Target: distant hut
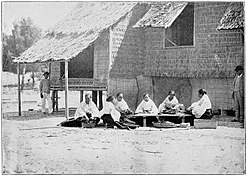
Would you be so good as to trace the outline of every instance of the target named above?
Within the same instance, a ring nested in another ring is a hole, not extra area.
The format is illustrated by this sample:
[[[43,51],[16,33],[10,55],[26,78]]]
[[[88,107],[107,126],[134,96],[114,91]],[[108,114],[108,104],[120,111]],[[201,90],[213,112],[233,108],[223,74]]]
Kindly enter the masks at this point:
[[[232,107],[231,96],[233,71],[234,67],[244,62],[244,52],[243,39],[238,29],[231,31],[217,31],[216,29],[230,2],[167,2],[162,2],[79,2],[73,11],[62,20],[48,30],[44,38],[39,41],[14,61],[22,63],[50,62],[52,89],[56,91],[66,90],[66,80],[63,75],[67,72],[64,66],[68,65],[68,89],[81,91],[90,89],[96,93],[105,90],[110,94],[115,94],[119,91],[124,92],[126,100],[133,110],[141,100],[141,95],[146,92],[150,94],[157,105],[163,101],[170,89],[176,90],[179,101],[187,106],[196,99],[198,89],[203,88],[207,89],[214,108],[221,109],[228,109]]]

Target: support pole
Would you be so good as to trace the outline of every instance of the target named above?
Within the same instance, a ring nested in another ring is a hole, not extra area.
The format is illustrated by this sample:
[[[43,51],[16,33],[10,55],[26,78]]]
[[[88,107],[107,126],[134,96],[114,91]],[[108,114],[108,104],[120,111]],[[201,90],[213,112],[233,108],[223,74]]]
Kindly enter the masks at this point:
[[[92,100],[97,106],[97,91],[92,91]]]
[[[55,113],[55,90],[53,90],[52,93],[52,98],[51,96],[52,102],[53,113],[54,111]]]
[[[83,90],[81,90],[80,93],[80,102],[84,101],[83,100]]]
[[[68,101],[68,61],[65,61],[65,116],[67,120],[69,118],[69,114]]]
[[[99,91],[99,110],[102,110],[103,108],[103,96],[102,91]]]
[[[18,63],[17,66],[18,81],[18,115],[21,116],[21,88],[20,85],[21,87],[20,82],[20,63]]]
[[[55,103],[56,108],[56,112],[58,112],[58,90],[57,89],[55,95],[55,99],[56,105]]]
[[[51,79],[51,72],[52,74],[51,70],[52,68],[51,67],[51,63],[49,61],[48,65],[50,76]]]

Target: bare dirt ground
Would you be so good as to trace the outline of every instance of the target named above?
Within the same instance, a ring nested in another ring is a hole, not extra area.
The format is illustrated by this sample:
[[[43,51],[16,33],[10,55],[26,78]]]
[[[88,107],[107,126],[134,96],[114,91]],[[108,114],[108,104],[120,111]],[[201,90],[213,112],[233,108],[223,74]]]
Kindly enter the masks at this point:
[[[31,113],[23,117],[13,116],[2,117],[2,173],[5,174],[241,174],[245,173],[245,129],[241,128],[234,128],[219,126],[215,129],[172,129],[140,128],[133,130],[123,130],[98,128],[90,129],[57,127],[56,125],[65,119],[63,115],[59,113],[49,116],[44,115],[39,112],[35,113]],[[17,89],[6,87],[2,89],[2,112],[8,112],[17,111]],[[22,94],[23,106],[24,110],[33,109],[39,109],[39,100],[38,93],[33,90],[25,90]],[[79,101],[79,96],[71,93],[69,106],[73,107],[77,105]],[[60,104],[63,107],[63,95],[61,95]],[[69,116],[73,116],[72,112]],[[229,122],[221,122],[226,124]]]
[[[64,117],[48,117],[40,119],[22,121],[10,120],[2,120],[2,136],[3,158],[3,173],[10,174],[241,174],[245,173],[245,130],[240,128],[219,127],[216,129],[171,129],[139,128],[135,130],[124,130],[97,128],[91,129],[56,127],[57,124],[64,120]]]

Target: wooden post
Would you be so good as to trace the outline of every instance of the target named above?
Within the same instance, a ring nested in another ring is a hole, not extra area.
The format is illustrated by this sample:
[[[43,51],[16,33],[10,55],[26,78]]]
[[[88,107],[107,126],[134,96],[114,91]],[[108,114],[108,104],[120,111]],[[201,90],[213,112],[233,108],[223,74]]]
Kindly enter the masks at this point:
[[[147,125],[146,120],[146,116],[143,116],[143,127],[146,127]]]
[[[102,91],[99,91],[99,110],[102,110],[103,108],[103,98],[102,95],[103,97]]]
[[[81,90],[80,93],[80,102],[84,101],[83,100],[83,90]]]
[[[54,111],[55,113],[55,90],[53,90],[52,93],[52,98],[51,96],[52,102],[53,113]]]
[[[58,90],[56,90],[55,95],[55,100],[56,112],[58,112]]]
[[[20,63],[18,63],[17,66],[18,81],[18,115],[21,116],[21,88],[20,85],[21,87],[20,82]]]
[[[92,100],[96,105],[97,107],[97,91],[92,91]]]
[[[51,79],[51,63],[49,61],[48,66],[50,75],[49,75]]]
[[[65,116],[67,120],[69,118],[69,114],[68,101],[68,61],[65,61]]]

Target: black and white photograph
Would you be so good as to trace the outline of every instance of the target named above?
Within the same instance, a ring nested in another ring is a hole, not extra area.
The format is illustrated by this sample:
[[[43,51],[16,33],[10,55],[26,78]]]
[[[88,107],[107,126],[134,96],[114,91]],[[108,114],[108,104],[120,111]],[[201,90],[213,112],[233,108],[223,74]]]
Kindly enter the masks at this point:
[[[244,19],[245,1],[230,1],[1,1],[1,39],[2,43],[1,78],[1,175],[151,175],[246,175],[245,75],[245,24]]]

